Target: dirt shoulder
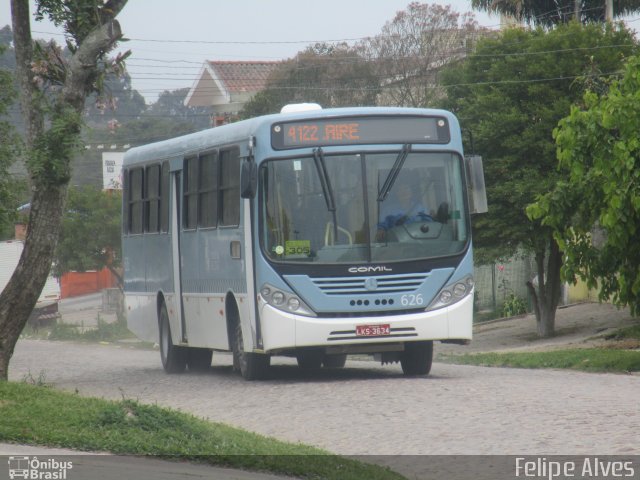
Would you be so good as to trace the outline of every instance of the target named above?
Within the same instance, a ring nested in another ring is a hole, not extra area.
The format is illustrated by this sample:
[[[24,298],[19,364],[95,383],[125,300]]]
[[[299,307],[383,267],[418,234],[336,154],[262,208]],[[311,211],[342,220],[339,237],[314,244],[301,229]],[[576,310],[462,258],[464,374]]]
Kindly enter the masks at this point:
[[[621,328],[637,324],[640,320],[631,316],[628,309],[619,309],[609,304],[589,303],[582,303],[559,308],[556,314],[556,334],[553,338],[541,339],[537,337],[535,316],[531,314],[477,324],[474,328],[473,339],[470,345],[462,346],[439,344],[436,348],[437,354],[458,354],[497,351],[536,351],[563,348],[581,348],[604,344],[604,336]]]

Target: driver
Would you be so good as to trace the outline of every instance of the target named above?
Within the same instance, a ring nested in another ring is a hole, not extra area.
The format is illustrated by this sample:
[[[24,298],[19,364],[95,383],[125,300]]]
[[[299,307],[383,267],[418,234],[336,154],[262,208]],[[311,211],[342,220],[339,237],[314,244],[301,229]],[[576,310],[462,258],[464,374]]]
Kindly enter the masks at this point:
[[[376,237],[377,241],[384,241],[386,237],[386,232],[397,226],[417,222],[434,221],[433,217],[426,212],[428,211],[423,204],[421,199],[416,195],[412,186],[410,183],[401,183],[394,186],[393,191],[394,195],[393,198],[384,202],[381,209],[380,215],[381,221],[377,224],[378,229]]]

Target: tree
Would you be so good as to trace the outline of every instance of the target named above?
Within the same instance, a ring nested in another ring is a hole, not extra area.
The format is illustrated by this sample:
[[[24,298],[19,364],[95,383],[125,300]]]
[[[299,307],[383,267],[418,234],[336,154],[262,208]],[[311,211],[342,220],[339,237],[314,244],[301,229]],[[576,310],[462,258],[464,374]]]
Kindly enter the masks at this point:
[[[115,120],[120,123],[132,120],[143,115],[147,108],[144,97],[136,90],[132,88],[131,78],[127,72],[117,72],[105,76],[103,84],[100,88],[101,94],[96,92],[88,97],[86,102],[85,113],[90,119],[91,126],[99,125],[103,125]],[[109,102],[104,101],[105,96],[109,98]]]
[[[379,87],[371,66],[360,54],[358,50],[345,44],[331,45],[321,43],[310,47],[299,53],[292,59],[284,63],[272,73],[267,83],[266,88],[245,105],[240,115],[243,118],[278,112],[285,105],[290,103],[315,102],[326,108],[331,107],[374,105]]]
[[[147,115],[153,117],[159,117],[162,119],[171,119],[172,122],[180,122],[186,125],[192,125],[194,131],[211,127],[211,107],[193,107],[185,105],[184,101],[190,89],[188,87],[171,91],[165,91],[160,94],[156,102],[152,104],[148,110]]]
[[[640,128],[640,56],[628,60],[623,78],[613,83],[607,93],[600,96],[593,92],[586,92],[583,106],[574,106],[568,116],[561,121],[555,133],[560,168],[568,172],[568,180],[557,185],[554,191],[542,196],[529,210],[530,214],[552,228],[565,253],[564,275],[569,281],[581,277],[592,288],[599,287],[600,299],[611,299],[620,306],[629,306],[633,315],[640,315],[640,178],[640,140],[637,135]]]
[[[463,57],[470,51],[478,32],[478,25],[471,14],[459,15],[449,7],[411,2],[406,10],[398,12],[393,20],[384,25],[380,34],[363,42],[361,46],[365,56],[375,67],[375,72],[383,88],[379,103],[398,106],[421,107],[432,106],[442,95],[437,86],[437,72],[444,66]]]
[[[549,27],[560,24],[565,24],[577,18],[581,23],[600,22],[605,21],[605,0],[472,0],[472,8],[490,12],[495,12],[507,15],[521,21],[531,24]],[[631,14],[640,10],[640,2],[636,0],[614,0],[613,5],[613,17],[619,17]]]
[[[9,170],[14,160],[19,155],[19,142],[15,132],[10,123],[3,119],[0,123],[0,231],[2,231],[14,221],[17,204],[16,196],[17,191],[15,178],[10,174]],[[0,117],[4,117],[7,114],[9,106],[13,103],[13,97],[15,93],[13,86],[13,78],[6,70],[0,69]],[[0,44],[0,54],[1,56],[5,48]]]
[[[118,269],[121,262],[121,213],[122,197],[119,191],[104,191],[94,187],[70,188],[66,209],[63,218],[61,231],[54,259],[54,273],[58,276],[70,271],[100,270],[105,267],[110,270],[122,286],[122,279]]]
[[[61,225],[70,174],[70,161],[78,146],[82,124],[82,115],[87,96],[98,88],[106,70],[122,69],[123,56],[108,62],[106,56],[123,36],[116,18],[128,0],[79,0],[72,2],[57,0],[37,0],[36,20],[46,16],[56,25],[64,27],[71,56],[67,60],[61,53],[61,49],[53,44],[42,47],[31,40],[29,0],[11,0],[11,6],[17,76],[26,131],[24,141],[32,194],[27,236],[22,256],[10,281],[0,295],[0,380],[8,379],[8,367],[15,345],[44,285],[50,269]]]
[[[528,284],[536,316],[539,336],[550,336],[554,333],[555,315],[560,296],[560,273],[562,253],[550,227],[527,217],[525,210],[538,196],[550,191],[565,175],[557,171],[556,146],[552,137],[553,130],[570,109],[571,105],[581,99],[586,84],[592,84],[595,78],[615,74],[635,48],[632,33],[619,26],[593,24],[585,27],[574,23],[547,32],[541,29],[530,31],[519,29],[506,30],[500,37],[480,41],[476,52],[459,66],[448,71],[443,77],[448,93],[447,106],[459,115],[462,127],[472,134],[476,150],[483,155],[490,213],[476,217],[473,225],[474,245],[485,260],[511,255],[520,247],[534,253],[537,269],[537,288],[534,281]]]

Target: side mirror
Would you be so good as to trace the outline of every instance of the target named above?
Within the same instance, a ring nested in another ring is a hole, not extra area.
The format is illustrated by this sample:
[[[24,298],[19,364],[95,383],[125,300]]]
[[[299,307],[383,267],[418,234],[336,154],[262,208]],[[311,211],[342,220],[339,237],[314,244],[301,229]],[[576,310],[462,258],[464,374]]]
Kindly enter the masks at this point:
[[[482,157],[475,155],[465,157],[465,162],[467,171],[468,191],[469,204],[471,214],[482,213],[486,213],[488,208],[486,192],[483,169]]]
[[[258,179],[257,166],[253,158],[254,157],[249,157],[242,163],[241,176],[240,194],[242,198],[250,199],[255,196],[257,189],[257,177]]]

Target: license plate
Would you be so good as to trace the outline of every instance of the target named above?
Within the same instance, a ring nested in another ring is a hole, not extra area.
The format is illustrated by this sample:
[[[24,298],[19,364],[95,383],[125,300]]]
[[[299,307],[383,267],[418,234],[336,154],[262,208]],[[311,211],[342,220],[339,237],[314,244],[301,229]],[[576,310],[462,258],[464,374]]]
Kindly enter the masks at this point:
[[[383,336],[390,335],[390,324],[380,324],[378,325],[360,325],[356,326],[356,336]]]

